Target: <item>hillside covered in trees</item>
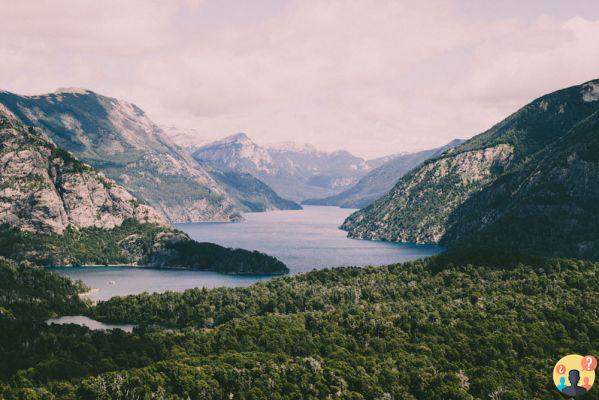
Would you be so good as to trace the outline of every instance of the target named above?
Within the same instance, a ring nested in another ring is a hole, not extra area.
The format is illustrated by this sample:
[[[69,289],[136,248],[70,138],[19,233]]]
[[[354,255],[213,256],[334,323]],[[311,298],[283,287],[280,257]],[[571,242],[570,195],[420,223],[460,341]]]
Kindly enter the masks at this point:
[[[0,298],[4,312],[0,329],[0,359],[5,360],[0,371],[0,398],[113,399],[136,398],[203,399],[313,399],[332,398],[359,399],[554,399],[556,395],[550,377],[554,362],[566,353],[599,354],[599,263],[559,259],[545,259],[495,252],[469,251],[383,267],[341,268],[282,278],[244,288],[224,289],[193,289],[181,293],[145,294],[112,299],[93,307],[83,304],[83,312],[100,320],[138,323],[134,333],[90,331],[78,326],[47,326],[39,320],[44,314],[11,313],[15,296],[27,296],[28,285],[66,284],[44,270],[36,281],[19,283],[10,298]],[[55,310],[47,310],[47,316],[66,311],[58,302]],[[57,292],[57,296],[72,298],[74,289]],[[597,400],[599,392],[591,391],[585,398]],[[4,262],[1,268],[17,268]]]
[[[438,243],[448,246],[488,246],[550,256],[599,259],[598,225],[599,183],[599,81],[595,80],[554,92],[540,97],[489,129],[435,159],[429,160],[400,179],[389,193],[367,207],[349,216],[342,226],[352,238],[424,243]]]

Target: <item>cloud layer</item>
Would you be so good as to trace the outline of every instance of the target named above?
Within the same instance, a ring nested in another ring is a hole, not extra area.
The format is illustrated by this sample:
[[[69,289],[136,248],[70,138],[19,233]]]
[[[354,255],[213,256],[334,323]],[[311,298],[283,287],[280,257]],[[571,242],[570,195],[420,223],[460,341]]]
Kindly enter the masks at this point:
[[[530,3],[522,12],[508,1],[503,9],[487,13],[470,1],[386,1],[382,0],[278,1],[273,0],[239,1],[109,1],[49,0],[37,2],[8,2],[2,5],[3,22],[0,26],[0,88],[18,93],[38,94],[66,86],[79,86],[135,102],[158,122],[196,129],[205,140],[243,131],[261,142],[292,141],[309,142],[328,150],[343,148],[367,157],[440,145],[456,137],[468,137],[481,132],[533,98],[559,88],[599,77],[599,21],[592,2],[568,2],[568,15]],[[563,3],[550,2],[558,9],[563,9]]]

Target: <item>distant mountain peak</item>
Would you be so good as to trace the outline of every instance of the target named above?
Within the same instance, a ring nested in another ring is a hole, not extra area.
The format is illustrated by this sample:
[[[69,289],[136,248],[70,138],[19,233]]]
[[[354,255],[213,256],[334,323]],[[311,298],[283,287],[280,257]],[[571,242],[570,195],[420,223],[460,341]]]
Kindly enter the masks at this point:
[[[208,143],[196,129],[192,128],[182,128],[172,125],[158,125],[164,135],[181,147],[186,149],[189,151],[195,151],[200,147]]]
[[[241,132],[226,137],[217,141],[208,144],[208,146],[218,145],[222,145],[236,143],[246,144],[251,145],[255,145],[248,135],[242,132]]]
[[[235,141],[240,141],[251,140],[248,135],[242,132],[240,132],[233,135],[231,135],[225,138],[224,140]]]
[[[58,89],[54,91],[54,93],[59,94],[67,93],[68,94],[88,94],[93,93],[93,92],[87,89],[78,87],[65,87],[63,88],[58,88]]]
[[[334,151],[328,154],[335,156],[353,156],[353,154],[346,150],[336,150]]]
[[[243,132],[200,147],[192,153],[193,157],[201,163],[210,165],[220,170],[249,173],[273,188],[277,194],[294,201],[300,201],[306,198],[324,197],[335,194],[352,184],[369,170],[369,166],[362,158],[354,156],[346,151],[326,152],[317,150],[312,144],[298,144],[291,142],[262,146],[254,142]]]
[[[316,153],[318,152],[317,148],[313,145],[309,143],[300,143],[289,141],[283,142],[270,144],[266,147],[269,149],[279,151],[289,151],[309,153]]]

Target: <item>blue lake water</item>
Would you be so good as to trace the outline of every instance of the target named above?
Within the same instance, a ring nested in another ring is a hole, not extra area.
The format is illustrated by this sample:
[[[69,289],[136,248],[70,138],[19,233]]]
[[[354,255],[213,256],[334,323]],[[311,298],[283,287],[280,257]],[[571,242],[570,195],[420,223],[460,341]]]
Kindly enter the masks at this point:
[[[304,210],[290,211],[278,211],[244,214],[245,221],[241,223],[207,223],[177,224],[176,228],[186,232],[195,240],[215,243],[225,246],[261,251],[277,257],[288,266],[292,275],[320,268],[343,266],[383,265],[425,257],[441,252],[443,248],[437,246],[368,241],[350,239],[338,227],[353,210],[334,207],[306,206]],[[269,278],[262,276],[230,276],[206,271],[170,270],[127,267],[73,267],[69,268],[53,268],[56,272],[82,281],[88,286],[99,290],[89,296],[93,300],[107,299],[113,296],[149,292],[180,291],[195,287],[244,286]]]

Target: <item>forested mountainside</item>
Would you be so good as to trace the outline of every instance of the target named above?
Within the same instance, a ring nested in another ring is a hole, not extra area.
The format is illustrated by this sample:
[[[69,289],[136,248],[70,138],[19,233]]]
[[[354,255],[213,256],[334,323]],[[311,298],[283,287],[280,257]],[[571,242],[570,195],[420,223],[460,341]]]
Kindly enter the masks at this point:
[[[351,215],[342,226],[351,237],[452,245],[484,245],[531,251],[539,254],[599,258],[598,202],[599,198],[599,159],[594,155],[598,145],[599,101],[599,81],[593,81],[546,95],[532,102],[492,128],[404,176],[388,194],[368,207]]]
[[[83,161],[89,164],[128,189],[133,195],[147,202],[173,222],[208,221],[234,221],[240,219],[240,215],[229,195],[213,178],[184,151],[170,141],[140,108],[128,102],[108,97],[83,89],[63,89],[53,93],[36,96],[22,96],[0,90],[0,102],[24,124],[39,127],[58,147],[71,152]]]
[[[80,289],[46,272],[0,263],[0,273],[15,276],[15,268],[25,269],[16,275],[37,277],[33,279],[13,279],[12,297],[0,297],[0,368],[0,396],[8,399],[110,399],[158,397],[177,399],[272,398],[277,399],[320,398],[366,399],[555,399],[555,388],[550,378],[554,363],[565,354],[599,354],[599,298],[588,294],[599,292],[599,263],[558,259],[546,259],[492,252],[459,252],[387,267],[339,268],[272,280],[243,288],[193,289],[182,293],[144,294],[112,299],[94,306],[78,303],[75,295]],[[45,325],[40,319],[76,310],[107,321],[135,322],[141,325],[132,333],[92,331],[78,326]],[[22,311],[24,303],[35,306],[51,286],[57,285],[56,298],[44,309],[30,313]],[[592,390],[584,398],[599,399],[599,392]],[[44,286],[45,291],[31,289]]]
[[[338,206],[344,208],[363,208],[370,204],[390,191],[400,178],[411,170],[420,165],[428,159],[438,157],[446,151],[461,144],[465,141],[460,139],[455,139],[444,146],[437,148],[414,153],[401,154],[388,157],[389,160],[369,172],[350,188],[334,196],[318,199],[306,199],[302,203],[308,205],[319,205]]]
[[[88,304],[78,295],[89,289],[80,282],[76,282],[54,273],[49,272],[45,268],[33,266],[29,263],[16,263],[0,257],[0,321],[12,319],[29,320],[43,320],[47,318],[65,315],[81,314],[87,310]],[[0,365],[0,369],[6,368],[7,359],[3,357]]]
[[[193,152],[193,157],[202,163],[207,163],[223,171],[232,171],[249,173],[269,186],[281,197],[298,202],[308,198],[323,197],[338,193],[354,184],[358,179],[369,171],[373,166],[361,158],[356,157],[345,151],[339,151],[331,153],[320,152],[311,146],[298,147],[289,145],[272,147],[265,147],[257,145],[247,135],[240,133],[203,146]]]
[[[193,242],[186,234],[172,229],[159,213],[150,206],[142,203],[117,183],[76,158],[70,153],[57,147],[37,128],[24,126],[14,115],[2,107],[0,116],[0,256],[47,265],[112,264],[135,264],[170,267],[183,267],[212,270],[229,273],[285,273],[288,269],[275,258],[256,252],[227,249],[213,244]]]

